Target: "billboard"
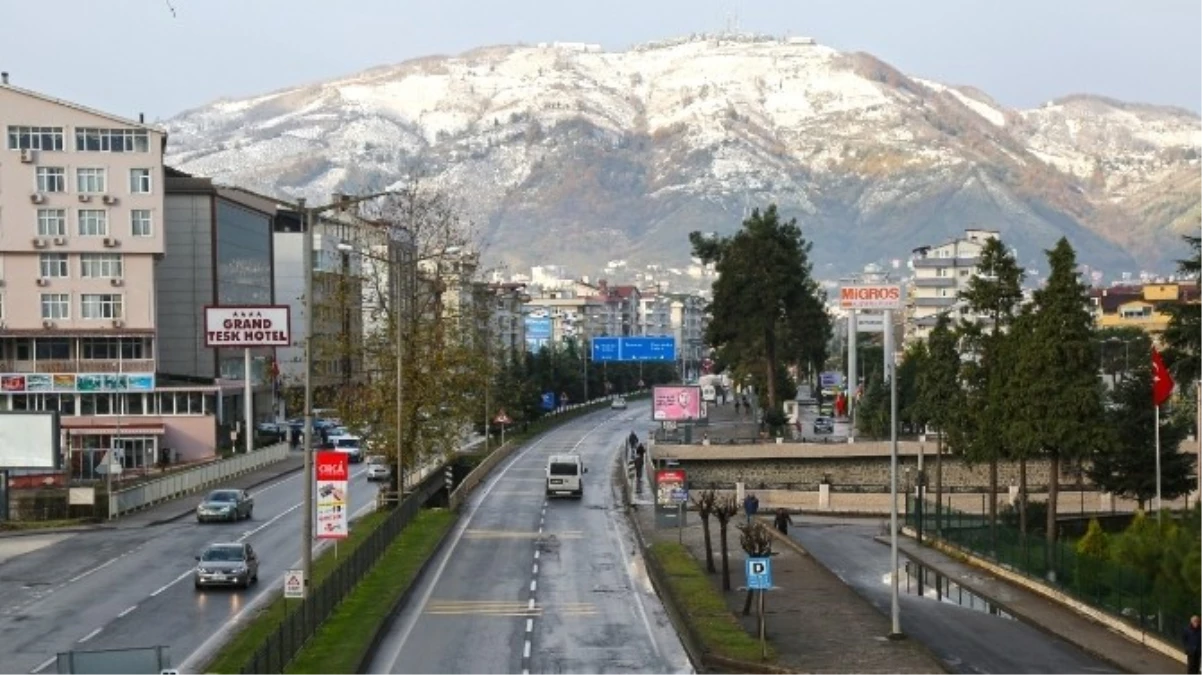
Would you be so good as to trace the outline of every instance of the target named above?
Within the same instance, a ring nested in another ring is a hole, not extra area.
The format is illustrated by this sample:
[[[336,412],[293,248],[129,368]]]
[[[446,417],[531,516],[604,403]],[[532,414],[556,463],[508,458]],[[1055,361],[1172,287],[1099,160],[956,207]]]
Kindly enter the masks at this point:
[[[894,310],[903,308],[904,298],[901,285],[896,284],[859,284],[840,287],[840,308],[845,309],[887,309]]]
[[[59,414],[55,412],[2,412],[0,416],[0,469],[41,469],[60,470],[62,466],[60,439]]]
[[[656,386],[653,390],[652,412],[654,421],[688,421],[702,418],[701,401],[701,392],[699,386]]]
[[[828,371],[820,373],[819,380],[821,388],[826,389],[831,389],[844,386],[844,377],[842,373],[833,371]]]
[[[885,329],[885,319],[883,313],[874,313],[862,312],[856,316],[856,329],[857,333],[883,333]]]
[[[553,336],[553,321],[552,317],[536,316],[526,316],[524,320],[526,345],[529,352],[536,352],[550,344]]]
[[[348,492],[349,470],[349,454],[335,451],[316,452],[316,488],[317,492],[316,509],[316,538],[321,539],[343,539],[349,535],[349,497]]]
[[[687,504],[688,498],[686,486],[686,474],[684,470],[676,469],[666,469],[656,471],[656,501],[658,505],[675,507],[683,503]]]
[[[53,393],[57,392],[78,393],[132,392],[149,392],[155,390],[155,373],[149,373],[10,373],[0,375],[0,390],[4,393]]]
[[[675,338],[671,336],[633,336],[631,337],[597,337],[592,339],[592,360],[596,362],[611,361],[640,361],[673,362],[677,359]]]
[[[205,346],[212,348],[243,348],[276,346],[291,347],[290,328],[290,307],[286,305],[243,305],[239,306],[205,306]]]

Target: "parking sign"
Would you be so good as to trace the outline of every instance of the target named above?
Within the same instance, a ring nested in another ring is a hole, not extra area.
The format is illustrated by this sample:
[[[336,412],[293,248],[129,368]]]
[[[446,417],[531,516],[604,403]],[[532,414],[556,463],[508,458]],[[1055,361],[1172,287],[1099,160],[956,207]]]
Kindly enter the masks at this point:
[[[770,590],[773,586],[771,563],[771,558],[757,558],[746,558],[745,566],[747,582],[746,587],[750,590]]]

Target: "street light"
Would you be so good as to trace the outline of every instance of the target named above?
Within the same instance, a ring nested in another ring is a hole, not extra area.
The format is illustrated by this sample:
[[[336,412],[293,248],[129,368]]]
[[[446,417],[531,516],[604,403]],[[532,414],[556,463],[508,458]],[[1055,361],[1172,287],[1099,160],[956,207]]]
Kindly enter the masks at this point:
[[[336,194],[332,203],[317,207],[307,207],[305,197],[297,199],[297,211],[300,215],[303,228],[302,258],[304,267],[304,294],[306,306],[304,332],[304,429],[303,434],[304,510],[302,538],[302,572],[303,580],[302,597],[307,598],[312,575],[312,561],[314,530],[314,484],[312,435],[313,431],[313,352],[312,348],[315,306],[314,301],[313,255],[315,219],[318,214],[333,210],[341,211],[353,205],[381,197],[397,194],[397,191],[386,191],[358,197]]]

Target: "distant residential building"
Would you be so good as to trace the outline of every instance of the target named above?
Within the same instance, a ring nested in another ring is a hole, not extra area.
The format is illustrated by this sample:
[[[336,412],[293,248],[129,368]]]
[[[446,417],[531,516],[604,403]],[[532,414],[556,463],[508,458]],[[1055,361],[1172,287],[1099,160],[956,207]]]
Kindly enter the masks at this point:
[[[486,317],[488,336],[491,341],[492,356],[497,363],[505,363],[526,351],[525,313],[526,303],[531,298],[526,292],[526,284],[510,283],[479,284],[483,305],[488,313]]]
[[[1139,285],[1126,285],[1091,289],[1090,294],[1095,324],[1098,328],[1135,328],[1144,331],[1158,339],[1168,326],[1170,316],[1164,311],[1166,305],[1179,302],[1199,303],[1199,290],[1196,283],[1150,283]]]
[[[672,334],[672,296],[652,290],[642,292],[639,302],[640,328],[642,335],[660,336]]]
[[[0,79],[0,125],[5,137],[0,162],[0,367],[1,411],[58,411],[72,476],[93,479],[111,448],[127,472],[148,468],[167,458],[173,461],[205,459],[214,455],[219,391],[213,386],[164,387],[156,377],[159,361],[156,262],[165,252],[164,218],[164,132],[155,127],[10,85],[6,75]]]
[[[980,261],[980,254],[986,242],[999,236],[997,231],[979,229],[967,229],[963,238],[957,238],[935,246],[924,246],[914,249],[910,262],[913,274],[909,284],[906,312],[905,341],[926,340],[941,313],[948,313],[953,321],[968,317],[958,303],[959,293],[967,289],[970,279],[977,273]]]
[[[681,363],[682,374],[686,381],[694,379],[701,374],[701,365],[706,356],[706,348],[704,338],[707,323],[706,312],[707,300],[695,295],[674,295],[671,302],[670,311],[671,334],[675,337],[678,350],[678,358]]]

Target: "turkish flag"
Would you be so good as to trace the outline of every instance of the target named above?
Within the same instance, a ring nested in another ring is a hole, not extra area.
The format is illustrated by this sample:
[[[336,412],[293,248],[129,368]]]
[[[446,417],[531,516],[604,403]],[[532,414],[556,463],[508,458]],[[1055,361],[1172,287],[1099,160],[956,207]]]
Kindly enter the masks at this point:
[[[1152,362],[1153,368],[1152,377],[1153,401],[1155,406],[1161,406],[1170,396],[1174,387],[1174,382],[1162,359],[1161,355],[1154,346],[1152,349]]]

